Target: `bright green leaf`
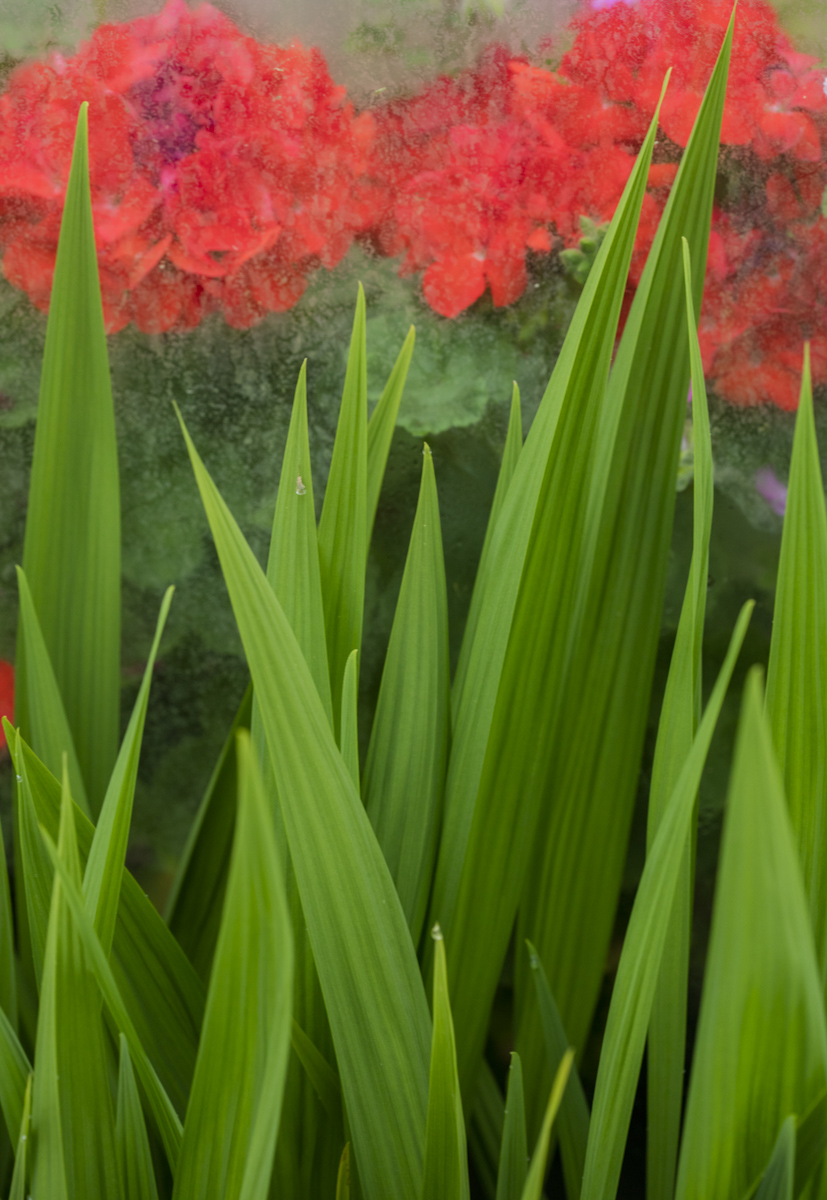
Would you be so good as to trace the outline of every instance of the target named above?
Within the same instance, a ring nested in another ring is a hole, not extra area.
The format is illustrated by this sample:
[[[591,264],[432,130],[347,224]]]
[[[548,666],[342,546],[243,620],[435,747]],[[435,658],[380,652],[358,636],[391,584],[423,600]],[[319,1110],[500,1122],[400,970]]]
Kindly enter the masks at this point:
[[[756,1194],[756,1200],[794,1200],[794,1184],[796,1145],[796,1132],[795,1117],[791,1114],[783,1122],[768,1165]]]
[[[441,931],[436,926],[432,932],[436,943],[433,1002],[433,1028],[422,1200],[470,1200],[465,1126],[457,1070],[454,1030],[449,997],[445,948]]]
[[[9,1200],[25,1200],[28,1162],[28,1150],[30,1129],[32,1081],[34,1077],[29,1073],[25,1087],[24,1100],[17,1143],[14,1168],[9,1196]]]
[[[520,1058],[516,1052],[512,1052],[508,1077],[505,1117],[497,1179],[496,1200],[521,1200],[528,1171],[528,1156],[524,1101],[522,1083],[522,1070]]]
[[[574,1059],[574,1049],[568,1049],[557,1070],[541,1128],[522,1194],[522,1200],[541,1200],[543,1181],[545,1175],[553,1123],[559,1109]]]
[[[348,657],[345,669],[342,692],[342,707],[340,725],[340,747],[343,759],[358,792],[360,789],[359,749],[358,730],[358,668],[357,663],[358,651],[354,649]]]
[[[19,1130],[23,1111],[26,1080],[32,1069],[27,1056],[5,1012],[0,1008],[0,1106],[10,1137],[15,1138],[15,1131]]]
[[[121,1033],[117,1103],[116,1130],[116,1143],[124,1200],[158,1200],[158,1193],[144,1117],[131,1063],[127,1039]]]

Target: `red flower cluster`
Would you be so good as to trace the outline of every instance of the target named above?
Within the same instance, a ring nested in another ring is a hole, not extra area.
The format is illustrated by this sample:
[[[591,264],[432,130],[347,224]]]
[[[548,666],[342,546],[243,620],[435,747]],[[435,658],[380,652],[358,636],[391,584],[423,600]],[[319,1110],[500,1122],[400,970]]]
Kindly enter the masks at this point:
[[[0,718],[5,716],[12,722],[14,707],[14,667],[9,663],[0,659]],[[6,745],[6,737],[0,722],[0,753],[2,753]]]
[[[424,297],[435,311],[454,318],[489,289],[495,306],[511,305],[527,286],[527,256],[577,244],[582,216],[599,225],[610,220],[657,102],[667,69],[672,68],[630,279],[636,285],[729,19],[730,0],[645,0],[605,4],[573,20],[573,43],[554,73],[491,46],[473,70],[435,81],[415,95],[357,115],[333,82],[318,51],[260,45],[206,3],[191,12],[182,0],[171,0],[158,16],[100,28],[77,55],[21,67],[0,99],[0,238],[5,276],[47,307],[77,104],[89,99],[92,194],[107,326],[114,331],[132,320],[146,332],[193,326],[211,309],[239,327],[297,302],[312,268],[336,265],[356,236],[369,240],[380,253],[402,257],[402,272],[423,272]],[[827,234],[820,206],[827,181],[827,94],[814,60],[795,51],[766,0],[740,0],[723,128],[726,200],[715,216],[701,333],[706,365],[718,391],[735,402],[795,405],[803,335],[812,337],[815,379],[827,379]]]
[[[370,114],[356,117],[341,88],[335,87],[319,52],[294,45],[286,49],[257,43],[207,3],[190,12],[183,0],[171,0],[158,16],[100,27],[77,55],[18,68],[0,102],[0,237],[5,275],[43,308],[47,307],[77,111],[81,100],[90,103],[90,174],[106,321],[111,332],[133,320],[147,333],[197,324],[207,311],[220,307],[229,323],[246,327],[269,310],[289,309],[303,292],[308,271],[319,262],[331,267],[344,255],[361,223],[352,203],[352,181],[362,173],[372,125]]]

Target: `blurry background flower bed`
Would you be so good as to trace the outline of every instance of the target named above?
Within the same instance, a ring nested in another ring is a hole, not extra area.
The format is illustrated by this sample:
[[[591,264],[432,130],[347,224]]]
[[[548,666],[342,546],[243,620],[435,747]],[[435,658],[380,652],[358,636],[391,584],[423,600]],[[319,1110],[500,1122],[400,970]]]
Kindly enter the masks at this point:
[[[0,661],[13,659],[16,606],[13,566],[20,558],[40,359],[75,117],[80,100],[89,100],[92,195],[119,432],[124,530],[124,688],[136,688],[163,587],[178,583],[150,713],[132,864],[165,874],[179,849],[198,787],[228,727],[246,680],[241,651],[190,474],[169,403],[176,399],[224,494],[259,552],[266,546],[292,391],[301,361],[308,357],[312,452],[323,479],[332,446],[357,278],[368,293],[369,398],[377,399],[410,323],[418,337],[374,536],[361,687],[374,696],[415,504],[422,436],[432,445],[439,486],[451,602],[452,644],[457,648],[496,477],[513,378],[520,384],[526,424],[533,415],[600,240],[628,175],[668,68],[672,68],[630,282],[632,296],[730,12],[722,0],[644,0],[568,10],[569,20],[550,30],[528,7],[505,11],[396,1],[334,22],[325,55],[291,36],[255,36],[255,13],[238,24],[212,7],[173,1],[146,17],[98,23],[77,46],[68,15],[30,5],[0,25],[6,56],[0,110],[0,473]],[[815,387],[827,385],[827,91],[806,27],[794,43],[772,6],[744,0],[739,6],[700,335],[713,398],[713,434],[719,497],[713,546],[707,654],[714,663],[745,595],[759,596],[752,658],[765,656],[803,341],[810,339]],[[689,493],[679,498],[662,644],[666,664],[690,550]],[[706,826],[715,831],[726,759],[706,785]],[[679,486],[691,479],[690,420]]]

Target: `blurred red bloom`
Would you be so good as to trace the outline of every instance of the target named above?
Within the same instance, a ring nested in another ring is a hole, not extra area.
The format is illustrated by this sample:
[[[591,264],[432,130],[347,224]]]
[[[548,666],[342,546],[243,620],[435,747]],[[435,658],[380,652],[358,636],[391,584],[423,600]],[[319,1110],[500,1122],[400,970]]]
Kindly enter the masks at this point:
[[[14,706],[14,668],[12,664],[0,659],[0,719],[4,716],[13,722]],[[6,739],[2,724],[0,724],[0,753],[2,753],[6,745]]]

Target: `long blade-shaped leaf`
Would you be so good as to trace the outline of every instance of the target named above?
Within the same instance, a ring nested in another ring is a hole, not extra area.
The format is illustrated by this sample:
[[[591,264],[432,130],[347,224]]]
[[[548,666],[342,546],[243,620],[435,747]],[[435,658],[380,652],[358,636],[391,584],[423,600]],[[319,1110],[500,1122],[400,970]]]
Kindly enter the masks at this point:
[[[796,1154],[794,1196],[799,1196],[818,1166],[823,1162],[827,1148],[827,1090],[824,1090],[805,1112],[797,1123],[796,1136]]]
[[[352,650],[361,648],[367,544],[367,405],[365,297],[360,284],[357,301],[339,420],[318,533],[319,554],[333,709],[337,733],[340,719],[342,686],[346,661]]]
[[[109,1083],[107,1056],[98,992],[66,900],[61,878],[54,878],[43,968],[35,1059],[33,1118],[33,1196],[67,1196],[69,1200],[116,1200],[121,1194],[115,1146],[115,1117]],[[64,764],[58,858],[73,886],[81,887],[81,868],[73,819],[73,803]]]
[[[756,667],[747,678],[729,788],[718,871],[711,934],[679,1164],[676,1195],[679,1200],[719,1200],[743,1193],[769,1160],[781,1122],[792,1112],[804,1112],[824,1089],[827,1078],[827,1032],[820,979],[801,874],[771,736],[764,717],[760,673]]]
[[[483,1047],[490,1009],[511,932],[533,845],[548,764],[549,731],[561,699],[557,662],[566,656],[570,621],[576,620],[570,576],[585,537],[585,510],[611,353],[656,127],[654,120],[588,280],[550,382],[520,457],[493,535],[487,580],[456,723],[446,791],[445,819],[431,908],[432,920],[441,922],[455,949],[449,966],[456,1019],[458,1059],[463,1091],[471,1087]]]
[[[291,1028],[291,1044],[326,1111],[333,1119],[341,1119],[341,1087],[338,1075],[314,1044],[294,1019]]]
[[[545,1175],[553,1123],[558,1111],[565,1091],[574,1057],[574,1049],[569,1049],[558,1067],[545,1113],[541,1129],[531,1162],[522,1194],[522,1200],[541,1200],[543,1180]]]
[[[436,942],[435,957],[433,1007],[433,1028],[422,1200],[470,1200],[465,1127],[457,1071],[454,1031],[449,998],[445,948],[441,931],[437,926],[432,933]]]
[[[252,687],[248,686],[209,781],[188,837],[170,894],[166,915],[168,925],[204,984],[208,982],[221,918],[236,814],[237,786],[236,736],[238,729],[251,726]]]
[[[418,1200],[421,1183],[427,1098],[430,1022],[421,977],[402,908],[364,808],[339,752],[301,650],[276,597],[186,433],[187,444],[249,664],[272,759],[291,856],[333,1035],[359,1172],[367,1200],[393,1195],[399,1200]]]
[[[814,424],[809,354],[806,347],[778,574],[767,683],[767,708],[805,882],[822,977],[827,988],[827,745],[827,611],[823,600],[827,590],[827,516]]]
[[[364,792],[366,808],[394,880],[416,946],[419,942],[429,895],[437,845],[450,733],[450,698],[447,595],[437,493],[430,447],[423,447],[423,468],[419,500],[384,668],[366,764]]]
[[[170,587],[164,596],[142,682],[103,803],[90,849],[83,878],[83,889],[89,913],[93,920],[102,945],[107,955],[111,949],[116,924],[122,879],[138,770],[138,766],[153,669],[174,589]]]
[[[71,731],[27,579],[22,569],[17,567],[19,605],[19,626],[25,657],[25,669],[18,694],[25,685],[26,697],[24,706],[31,735],[31,745],[55,776],[61,773],[63,754],[67,755],[70,782],[79,806],[89,815],[88,801]]]
[[[783,1122],[768,1165],[756,1194],[756,1200],[793,1200],[794,1194],[795,1159],[796,1151],[796,1132],[795,1117],[791,1114]]]
[[[32,1068],[15,1032],[4,1012],[0,1009],[0,1106],[10,1138],[14,1138],[21,1122],[27,1076],[31,1073]]]
[[[569,1083],[563,1098],[558,1122],[561,1153],[567,1197],[571,1200],[579,1198],[584,1172],[589,1133],[590,1117],[588,1105],[576,1065],[572,1065]],[[551,992],[543,966],[534,947],[528,942],[530,962],[534,976],[548,1060],[552,1075],[556,1072],[568,1048],[568,1041],[558,1009]]]
[[[12,733],[7,727],[7,735],[14,737],[9,743],[18,779],[18,825],[20,849],[19,868],[23,878],[27,916],[27,925],[30,939],[35,979],[39,990],[41,983],[52,891],[52,874],[47,853],[40,834],[39,821],[29,777],[29,772],[19,731]],[[54,779],[55,788],[59,791],[59,786]]]
[[[144,1118],[130,1057],[127,1039],[121,1033],[117,1103],[116,1136],[118,1159],[124,1196],[124,1200],[158,1200],[158,1192]]]
[[[368,421],[367,434],[367,542],[370,543],[384,475],[398,412],[414,348],[415,331],[413,325],[409,330],[384,389]]]
[[[5,846],[2,831],[0,827],[0,1008],[5,1014],[15,1032],[18,1026],[17,973],[14,945],[14,925]]]
[[[115,761],[119,730],[120,658],[120,511],[116,436],[88,178],[87,104],[81,105],[63,213],[46,336],[24,546],[23,564],[67,715],[92,811],[98,811]],[[26,654],[21,636],[17,658],[20,704],[16,719],[28,741],[31,735],[27,709]]]
[[[496,1200],[521,1200],[528,1170],[527,1140],[521,1062],[518,1054],[512,1051],[508,1079],[505,1118],[497,1179]]]
[[[30,1072],[25,1089],[24,1102],[19,1129],[16,1150],[15,1163],[9,1195],[9,1200],[25,1200],[28,1162],[28,1148],[30,1132],[31,1104],[32,1083],[33,1077]]]
[[[651,849],[662,817],[692,744],[700,715],[702,690],[701,659],[706,601],[713,500],[712,451],[705,385],[695,322],[689,247],[684,239],[684,276],[692,384],[695,461],[693,554],[661,711],[650,786],[646,848]],[[647,1107],[649,1134],[647,1141],[647,1200],[671,1200],[674,1192],[682,1102],[686,1036],[686,1014],[692,910],[693,869],[696,823],[693,819],[680,870],[670,928],[665,942],[658,986],[653,1003],[648,1043]]]
[[[340,749],[345,763],[356,788],[360,791],[359,745],[358,738],[358,669],[357,665],[358,651],[354,650],[349,656],[346,665],[342,693],[342,706],[340,730]]]
[[[266,802],[248,733],[241,731],[239,737],[238,815],[224,907],[173,1194],[186,1200],[266,1200],[275,1149],[290,1042],[293,966],[292,936],[272,818]]]
[[[336,1200],[350,1200],[351,1191],[350,1186],[350,1143],[346,1143],[342,1153],[338,1172],[336,1192]]]
[[[550,800],[524,895],[520,934],[531,939],[541,955],[566,1028],[575,1046],[583,1047],[599,992],[618,900],[637,787],[656,657],[675,503],[675,483],[689,378],[689,352],[683,289],[674,285],[681,275],[683,234],[693,248],[693,307],[700,309],[732,33],[730,24],[635,296],[613,366],[602,414],[584,547],[571,610],[580,617],[569,636],[564,678],[556,677],[553,685],[564,698],[554,727],[543,730],[546,770],[538,769],[538,785]],[[540,1057],[530,1052],[540,1034],[535,1011],[528,1007],[524,1024],[522,997],[531,992],[527,966],[519,958],[516,983],[530,1131],[534,1125],[549,1082]],[[543,587],[538,552],[534,588]],[[512,751],[525,753],[525,743],[513,746]]]
[[[513,386],[508,428],[500,469],[476,576],[452,690],[452,707],[455,717],[459,709],[464,683],[486,587],[487,570],[494,530],[518,462],[523,443],[522,418],[519,387],[515,381]]]
[[[648,1026],[679,875],[701,776],[717,721],[752,612],[752,601],[742,608],[728,651],[697,733],[676,784],[644,868],[626,935],[613,991],[598,1071],[580,1200],[613,1200],[616,1194]]]

